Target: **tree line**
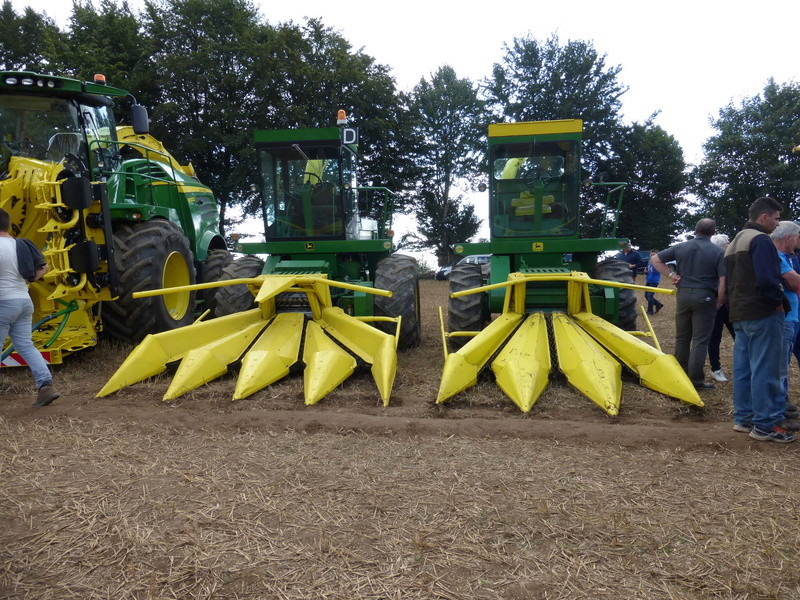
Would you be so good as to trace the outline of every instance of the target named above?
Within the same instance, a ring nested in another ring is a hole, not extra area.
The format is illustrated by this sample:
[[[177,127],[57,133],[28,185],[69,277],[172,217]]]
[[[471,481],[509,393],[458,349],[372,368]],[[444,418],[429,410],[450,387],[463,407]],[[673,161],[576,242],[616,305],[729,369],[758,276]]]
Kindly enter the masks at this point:
[[[397,211],[416,215],[418,229],[403,241],[410,248],[434,250],[441,265],[452,261],[452,244],[474,237],[480,224],[472,206],[464,202],[464,190],[486,178],[486,128],[492,122],[576,118],[584,120],[584,170],[586,179],[628,182],[617,231],[643,249],[666,247],[701,215],[716,219],[719,230],[733,235],[744,223],[747,205],[758,196],[771,195],[784,204],[787,216],[800,217],[800,157],[790,152],[800,141],[800,85],[769,81],[763,92],[736,105],[723,106],[712,123],[717,132],[704,144],[704,157],[698,166],[687,165],[677,139],[655,123],[657,112],[643,122],[623,123],[621,112],[625,87],[619,65],[611,65],[591,41],[561,40],[555,34],[541,41],[529,35],[513,39],[501,48],[491,73],[478,82],[460,76],[445,64],[407,91],[398,89],[389,65],[382,65],[318,19],[272,24],[262,18],[250,0],[146,0],[140,13],[134,12],[126,2],[74,0],[68,25],[62,30],[51,19],[28,8],[18,14],[7,0],[0,10],[0,66],[6,70],[24,69],[89,79],[102,71],[111,85],[128,89],[151,113],[153,133],[177,156],[193,163],[203,181],[215,190],[224,222],[234,227],[228,208],[236,206],[246,215],[259,214],[258,199],[251,190],[255,166],[252,132],[256,129],[330,126],[341,107],[361,131],[359,180],[395,190]],[[598,200],[587,192],[582,201],[581,235],[598,236],[604,215]]]

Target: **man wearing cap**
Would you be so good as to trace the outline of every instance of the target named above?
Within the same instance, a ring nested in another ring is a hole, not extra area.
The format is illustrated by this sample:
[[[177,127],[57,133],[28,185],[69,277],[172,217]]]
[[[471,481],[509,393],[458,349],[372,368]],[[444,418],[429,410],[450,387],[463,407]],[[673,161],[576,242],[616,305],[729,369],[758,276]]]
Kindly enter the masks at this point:
[[[725,273],[724,250],[711,242],[711,238],[716,232],[715,222],[707,217],[697,221],[694,238],[661,251],[650,260],[654,268],[667,277],[677,287],[675,351],[676,358],[698,390],[712,389],[715,385],[705,382],[704,366],[717,309],[725,300]],[[676,271],[672,272],[665,263],[676,260]]]

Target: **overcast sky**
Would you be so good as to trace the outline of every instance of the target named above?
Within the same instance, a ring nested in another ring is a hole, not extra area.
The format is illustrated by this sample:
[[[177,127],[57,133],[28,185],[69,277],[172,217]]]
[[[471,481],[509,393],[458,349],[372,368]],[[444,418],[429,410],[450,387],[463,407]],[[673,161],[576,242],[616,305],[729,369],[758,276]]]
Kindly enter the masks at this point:
[[[622,0],[594,0],[466,3],[462,2],[407,0],[400,2],[309,0],[256,0],[255,4],[270,24],[319,16],[324,24],[341,32],[355,49],[360,49],[391,68],[400,89],[408,89],[446,63],[460,75],[477,81],[490,74],[492,64],[501,60],[503,44],[529,33],[541,41],[556,32],[562,40],[591,40],[610,65],[622,65],[620,80],[630,89],[623,97],[624,116],[629,121],[642,121],[656,111],[661,111],[656,123],[678,139],[689,163],[701,159],[703,142],[713,133],[708,122],[727,103],[758,94],[771,76],[779,83],[797,81],[800,76],[800,2],[793,0],[749,2],[705,0],[661,2]],[[26,5],[47,13],[64,27],[72,2],[45,0],[11,0],[18,12]],[[131,7],[141,6],[140,0],[131,0]]]
[[[593,0],[468,3],[464,2],[408,0],[398,2],[311,0],[254,0],[262,15],[272,24],[291,20],[301,24],[306,17],[319,17],[325,25],[340,31],[356,50],[360,49],[391,69],[400,88],[408,91],[423,77],[428,77],[445,63],[453,67],[459,76],[477,81],[489,75],[493,64],[501,59],[503,44],[529,34],[542,41],[555,32],[562,40],[591,40],[599,53],[606,55],[608,65],[621,65],[620,81],[630,89],[622,98],[625,121],[644,121],[655,111],[661,111],[655,122],[679,141],[690,164],[702,159],[702,144],[714,132],[708,122],[723,106],[759,94],[771,76],[779,83],[796,82],[800,77],[800,3],[796,0],[763,0],[755,2],[705,0],[661,2],[622,0]],[[39,12],[45,11],[63,27],[71,10],[71,2],[47,0],[11,0],[18,12],[27,4]],[[141,6],[141,0],[130,0],[131,7]]]
[[[749,2],[704,0],[661,2],[622,0],[573,0],[569,2],[460,2],[408,0],[397,2],[310,0],[255,0],[263,16],[272,24],[291,20],[300,23],[307,17],[319,17],[324,24],[341,32],[351,44],[391,68],[400,89],[408,89],[447,63],[461,76],[477,81],[490,74],[492,64],[501,60],[503,44],[529,34],[542,41],[554,32],[563,40],[591,40],[610,65],[622,65],[621,80],[630,89],[623,97],[623,113],[628,121],[641,121],[660,110],[657,122],[682,145],[689,163],[701,159],[703,142],[713,133],[707,121],[728,103],[759,94],[770,77],[781,83],[799,80],[800,69],[800,3],[795,0]],[[18,12],[27,6],[48,14],[64,27],[73,4],[48,0],[11,0]],[[140,0],[130,1],[134,9],[142,4]]]

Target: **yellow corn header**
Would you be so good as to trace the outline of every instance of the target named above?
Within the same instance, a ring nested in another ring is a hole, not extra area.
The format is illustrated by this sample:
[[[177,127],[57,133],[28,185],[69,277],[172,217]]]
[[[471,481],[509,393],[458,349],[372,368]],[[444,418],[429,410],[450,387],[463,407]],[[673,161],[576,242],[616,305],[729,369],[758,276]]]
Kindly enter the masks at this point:
[[[193,324],[177,330],[148,335],[127,358],[99,393],[101,397],[165,371],[168,364],[181,361],[163,400],[174,399],[225,374],[229,365],[241,359],[241,366],[232,400],[245,398],[289,374],[290,367],[300,360],[301,344],[304,369],[305,404],[315,404],[348,378],[355,370],[359,360],[370,366],[383,406],[388,405],[396,373],[397,359],[397,335],[388,334],[370,325],[370,321],[389,321],[397,324],[396,331],[400,329],[401,317],[352,317],[332,303],[330,288],[335,287],[382,296],[392,296],[388,291],[331,280],[323,275],[262,275],[257,277],[189,286],[193,290],[245,284],[254,292],[257,308]],[[276,312],[276,297],[283,293],[301,293],[307,297],[311,316],[298,312]],[[180,288],[137,293],[137,297],[177,292]]]
[[[671,291],[589,278],[585,272],[556,273],[510,273],[507,281],[454,293],[454,298],[505,288],[503,312],[480,332],[468,331],[445,332],[444,321],[440,314],[445,357],[444,368],[436,403],[444,403],[476,383],[480,371],[491,359],[491,368],[501,389],[524,413],[530,411],[546,387],[554,360],[572,386],[612,416],[619,413],[622,388],[620,361],[638,375],[641,385],[696,406],[704,406],[695,388],[675,358],[661,351],[647,316],[643,313],[649,333],[625,331],[592,313],[589,285],[675,293]],[[536,311],[526,314],[525,306],[528,283],[567,282],[567,302],[564,310],[548,312]],[[456,352],[447,354],[447,337],[467,337],[473,338]],[[555,357],[551,353],[548,316],[555,348]],[[640,337],[652,338],[655,348],[644,341]]]

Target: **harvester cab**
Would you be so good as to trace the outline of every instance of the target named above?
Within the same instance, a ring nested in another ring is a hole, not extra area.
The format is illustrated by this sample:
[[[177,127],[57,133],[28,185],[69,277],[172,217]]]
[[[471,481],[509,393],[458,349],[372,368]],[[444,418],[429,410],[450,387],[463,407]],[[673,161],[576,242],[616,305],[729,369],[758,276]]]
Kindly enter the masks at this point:
[[[626,264],[616,260],[598,261],[602,253],[621,249],[628,240],[613,237],[616,230],[615,220],[626,184],[617,182],[598,184],[606,190],[601,238],[579,238],[580,191],[594,186],[582,184],[581,162],[582,120],[554,121],[494,124],[489,126],[489,211],[491,242],[456,244],[457,255],[491,254],[490,280],[484,281],[479,266],[461,262],[450,273],[449,333],[443,334],[446,361],[437,401],[444,402],[476,383],[479,371],[490,362],[500,387],[522,411],[529,412],[546,387],[552,365],[551,344],[556,351],[558,367],[570,383],[609,414],[618,414],[621,396],[620,361],[639,375],[642,384],[690,403],[702,405],[698,395],[674,357],[661,353],[651,327],[649,333],[635,332],[636,308],[634,290],[647,288],[635,285]],[[644,342],[640,337],[652,337],[655,347]],[[455,351],[448,354],[448,340]],[[612,236],[603,235],[610,226]],[[490,315],[500,313],[493,321]]]
[[[416,262],[410,257],[394,253],[391,228],[392,192],[381,187],[358,187],[356,183],[357,129],[346,127],[257,131],[254,136],[261,179],[264,241],[237,244],[235,250],[244,254],[226,268],[217,288],[215,318],[180,330],[150,336],[133,352],[99,394],[104,395],[164,370],[168,362],[182,361],[163,399],[172,399],[227,372],[230,364],[241,363],[233,399],[243,399],[288,374],[295,363],[304,362],[305,403],[315,404],[347,378],[360,365],[369,366],[384,405],[388,404],[396,368],[396,349],[416,346],[420,339],[419,298]]]
[[[101,329],[121,339],[140,339],[150,331],[174,328],[193,320],[194,296],[178,294],[132,304],[131,294],[134,289],[150,289],[195,282],[195,259],[205,262],[216,249],[228,255],[224,239],[220,234],[216,203],[210,190],[186,172],[179,177],[176,162],[168,153],[158,151],[156,142],[148,133],[148,112],[134,101],[130,114],[131,126],[118,130],[112,108],[114,99],[130,98],[130,92],[107,85],[101,75],[92,82],[26,72],[1,72],[0,77],[0,205],[11,214],[12,235],[26,237],[42,249],[50,269],[43,280],[30,285],[35,321],[34,343],[49,363],[61,363],[63,355],[95,345]],[[3,357],[5,365],[20,364],[7,347]],[[122,149],[140,148],[141,152],[132,161]],[[207,201],[201,211],[196,199],[201,196]]]
[[[262,205],[265,228],[265,244],[242,245],[242,250],[248,253],[270,253],[269,272],[300,272],[310,269],[327,273],[334,279],[367,282],[376,270],[378,262],[393,252],[391,224],[393,194],[384,187],[358,187],[356,183],[356,168],[358,131],[353,128],[327,128],[269,131],[259,131],[255,134],[262,184]]]

